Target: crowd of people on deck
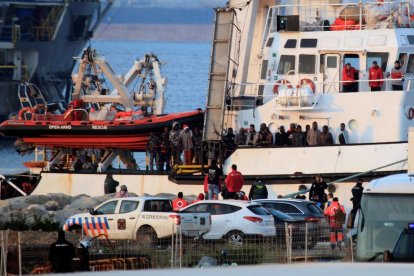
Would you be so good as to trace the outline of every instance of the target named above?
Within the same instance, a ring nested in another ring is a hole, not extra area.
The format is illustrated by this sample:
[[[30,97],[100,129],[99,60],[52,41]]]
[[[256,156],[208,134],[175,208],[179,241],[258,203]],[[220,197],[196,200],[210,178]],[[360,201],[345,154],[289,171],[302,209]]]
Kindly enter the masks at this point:
[[[334,138],[327,125],[323,125],[322,130],[320,130],[316,121],[311,125],[306,125],[304,131],[302,131],[302,126],[291,122],[290,127],[286,132],[284,126],[280,126],[275,134],[270,131],[268,126],[264,123],[261,124],[259,131],[256,131],[254,123],[253,125],[252,123],[247,131],[242,127],[236,135],[234,133],[232,128],[228,128],[227,133],[223,138],[224,145],[227,151],[231,151],[240,146],[250,146],[269,147],[276,146],[280,147],[289,146],[297,147],[308,146],[325,146],[334,144]],[[339,144],[345,144],[349,143],[349,135],[344,123],[341,123],[339,133],[337,140]]]

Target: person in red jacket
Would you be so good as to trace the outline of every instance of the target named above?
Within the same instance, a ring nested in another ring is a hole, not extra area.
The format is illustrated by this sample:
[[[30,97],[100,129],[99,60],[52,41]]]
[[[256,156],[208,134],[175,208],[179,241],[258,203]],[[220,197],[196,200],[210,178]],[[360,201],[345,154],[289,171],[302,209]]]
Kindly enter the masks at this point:
[[[237,193],[241,191],[242,187],[243,187],[244,181],[242,174],[238,171],[237,170],[237,165],[233,164],[232,166],[232,170],[227,176],[225,180],[227,193],[222,197],[225,199],[230,199],[228,198],[237,199],[239,198],[237,194]]]
[[[190,203],[193,204],[200,201],[204,200],[205,197],[203,193],[199,193],[198,198],[197,196],[197,200],[196,198],[195,200]]]
[[[183,193],[181,192],[178,193],[178,198],[174,199],[172,202],[174,211],[178,211],[187,206],[188,206],[188,202],[184,199],[183,198]]]
[[[342,249],[341,245],[343,240],[343,224],[345,220],[346,216],[345,208],[341,205],[340,205],[337,197],[334,197],[332,202],[330,206],[325,209],[324,213],[327,217],[328,216],[330,227],[330,238],[331,248],[335,250],[336,244],[340,250]]]
[[[357,92],[358,88],[358,86],[355,77],[358,74],[359,70],[358,70],[353,67],[352,67],[350,63],[347,63],[344,68],[342,72],[343,90],[343,92]]]
[[[383,73],[381,67],[378,66],[377,61],[373,61],[373,65],[372,66],[369,70],[369,86],[371,87],[371,91],[381,91],[381,88],[383,83],[382,78],[383,80]]]

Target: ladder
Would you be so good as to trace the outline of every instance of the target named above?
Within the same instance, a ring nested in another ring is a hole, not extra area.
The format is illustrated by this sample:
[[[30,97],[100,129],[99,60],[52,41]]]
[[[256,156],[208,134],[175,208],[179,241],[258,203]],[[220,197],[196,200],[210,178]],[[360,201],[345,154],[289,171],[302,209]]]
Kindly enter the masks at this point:
[[[233,27],[234,13],[233,9],[226,8],[224,9],[216,9],[214,36],[213,42],[210,68],[207,104],[205,114],[203,134],[203,142],[221,142],[222,139],[224,119],[226,90],[230,60],[231,44],[234,26]]]
[[[23,108],[28,107],[33,108],[37,107],[41,105],[45,106],[46,102],[42,94],[38,88],[32,84],[27,83],[23,83],[18,86],[18,94],[22,109]]]

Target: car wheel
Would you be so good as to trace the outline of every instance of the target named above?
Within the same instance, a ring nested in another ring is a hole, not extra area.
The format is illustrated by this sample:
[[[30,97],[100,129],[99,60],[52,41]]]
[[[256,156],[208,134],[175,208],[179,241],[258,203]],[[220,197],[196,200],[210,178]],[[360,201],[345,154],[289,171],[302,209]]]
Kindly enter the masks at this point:
[[[157,239],[158,239],[155,231],[152,227],[146,226],[144,226],[139,229],[136,236],[138,245],[142,248],[152,248],[156,246]]]
[[[244,241],[245,241],[245,236],[243,232],[239,231],[232,231],[227,234],[227,239],[228,243],[234,246],[242,246]]]

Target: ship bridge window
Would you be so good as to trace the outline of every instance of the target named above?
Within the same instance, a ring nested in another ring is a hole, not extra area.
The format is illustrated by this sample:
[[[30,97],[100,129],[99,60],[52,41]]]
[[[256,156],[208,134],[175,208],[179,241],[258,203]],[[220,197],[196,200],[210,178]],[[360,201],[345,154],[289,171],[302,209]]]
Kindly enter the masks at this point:
[[[270,37],[267,42],[266,45],[266,47],[271,47],[273,43],[274,39],[274,37]]]
[[[367,55],[367,61],[366,68],[370,68],[372,66],[372,62],[375,61],[381,66],[382,71],[386,72],[385,71],[387,66],[388,61],[389,53],[381,52],[368,52]]]
[[[315,72],[315,68],[316,56],[314,55],[308,55],[303,54],[299,55],[299,73],[302,74],[314,74]]]
[[[317,46],[317,39],[302,39],[300,43],[300,47],[303,48],[316,48]]]
[[[296,48],[297,42],[297,40],[295,39],[288,39],[285,44],[284,47],[285,48]]]
[[[406,69],[406,73],[414,73],[414,54],[410,54],[408,60]]]
[[[280,59],[280,60],[277,73],[280,74],[287,74],[291,71],[295,71],[295,56],[293,55],[282,55]]]
[[[414,35],[407,35],[407,39],[409,43],[410,44],[414,44]]]

